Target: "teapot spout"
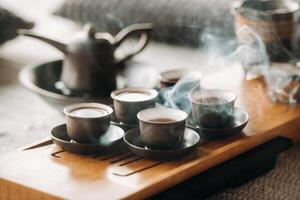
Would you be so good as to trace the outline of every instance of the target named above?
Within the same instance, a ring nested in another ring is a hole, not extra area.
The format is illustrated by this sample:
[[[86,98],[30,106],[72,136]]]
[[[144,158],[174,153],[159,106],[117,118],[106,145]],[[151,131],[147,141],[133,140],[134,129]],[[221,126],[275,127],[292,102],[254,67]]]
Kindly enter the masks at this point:
[[[47,43],[51,45],[64,53],[66,53],[67,47],[66,49],[66,44],[50,39],[39,35],[32,32],[28,30],[23,29],[19,29],[18,32],[19,35],[22,35],[38,39]]]

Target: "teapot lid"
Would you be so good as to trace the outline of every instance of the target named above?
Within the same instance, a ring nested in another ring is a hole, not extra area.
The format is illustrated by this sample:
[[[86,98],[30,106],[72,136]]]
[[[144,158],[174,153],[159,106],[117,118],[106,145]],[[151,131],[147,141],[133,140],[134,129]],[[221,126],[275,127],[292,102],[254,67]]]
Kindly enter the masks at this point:
[[[108,33],[97,33],[95,28],[91,24],[87,23],[89,24],[84,25],[83,30],[80,32],[73,38],[71,40],[68,44],[68,50],[74,52],[81,52],[90,51],[93,49],[102,45],[104,47],[103,48],[111,46],[114,42],[114,38]]]
[[[244,9],[256,11],[260,11],[266,14],[266,15],[283,14],[292,13],[296,11],[299,7],[298,3],[294,2],[290,0],[239,0],[241,1],[236,1],[233,6],[237,9]]]

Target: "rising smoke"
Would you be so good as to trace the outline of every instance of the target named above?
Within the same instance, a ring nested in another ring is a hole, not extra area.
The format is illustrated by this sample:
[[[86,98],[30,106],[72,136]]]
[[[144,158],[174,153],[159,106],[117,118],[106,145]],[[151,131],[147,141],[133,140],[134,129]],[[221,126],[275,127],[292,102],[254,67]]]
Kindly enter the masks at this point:
[[[207,56],[207,60],[202,63],[201,66],[202,77],[209,73],[217,72],[231,65],[238,63],[245,71],[245,79],[251,79],[259,76],[263,76],[267,85],[268,91],[265,92],[267,93],[273,101],[284,102],[290,104],[296,103],[297,94],[299,90],[298,78],[292,75],[291,67],[275,68],[270,60],[265,44],[259,34],[248,26],[244,25],[237,30],[236,33],[238,41],[234,39],[230,40],[220,37],[210,30],[203,33],[201,38],[201,42],[203,45],[201,49]],[[161,95],[164,106],[182,109],[189,113],[191,112],[191,104],[188,95],[193,89],[197,87],[201,88],[201,80],[199,76],[198,79],[188,74],[174,86],[174,87],[162,90]],[[288,60],[294,63],[296,59],[292,54],[288,54]],[[283,51],[288,51],[283,47],[282,45]]]

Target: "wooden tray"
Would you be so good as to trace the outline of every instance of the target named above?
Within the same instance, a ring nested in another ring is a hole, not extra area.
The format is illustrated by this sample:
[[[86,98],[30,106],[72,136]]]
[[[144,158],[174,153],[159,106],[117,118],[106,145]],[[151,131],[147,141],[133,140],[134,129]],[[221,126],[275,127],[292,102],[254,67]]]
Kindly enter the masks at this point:
[[[211,141],[201,145],[193,154],[183,159],[170,162],[146,160],[133,155],[128,151],[118,154],[102,156],[82,156],[62,151],[48,140],[40,142],[40,147],[30,148],[26,150],[16,151],[5,155],[0,158],[0,199],[38,199],[42,198],[49,199],[61,198],[68,199],[116,199],[125,198],[136,199],[145,198],[157,193],[236,156],[265,142],[280,135],[291,138],[297,143],[300,139],[298,132],[300,128],[300,105],[291,106],[272,103],[266,95],[263,83],[259,79],[245,82],[233,77],[234,73],[229,70],[227,75],[230,81],[225,84],[220,84],[225,88],[231,88],[238,94],[238,100],[237,105],[250,113],[250,121],[243,134],[221,140]],[[218,86],[214,82],[215,78],[203,83],[212,86]]]

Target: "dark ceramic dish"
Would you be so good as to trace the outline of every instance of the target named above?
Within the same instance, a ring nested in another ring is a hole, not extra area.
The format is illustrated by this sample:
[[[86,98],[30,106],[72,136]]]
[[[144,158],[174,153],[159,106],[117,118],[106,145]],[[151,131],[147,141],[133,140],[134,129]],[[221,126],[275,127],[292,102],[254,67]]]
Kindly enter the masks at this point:
[[[229,127],[219,128],[217,129],[207,128],[191,125],[193,124],[190,124],[186,125],[190,128],[194,129],[196,131],[201,135],[202,135],[207,139],[219,139],[227,137],[241,133],[247,124],[249,119],[249,116],[247,112],[237,108],[234,109],[233,117],[233,121]]]
[[[44,100],[49,104],[61,112],[66,105],[77,103],[88,102],[93,102],[107,104],[111,104],[112,101],[109,95],[104,97],[97,97],[97,98],[89,96],[71,96],[63,95],[61,90],[57,89],[55,85],[60,79],[61,74],[62,70],[62,60],[53,61],[37,64],[29,65],[23,68],[19,76],[20,82],[27,88],[32,91],[36,93]],[[150,67],[146,67],[145,63],[135,62],[131,61],[126,64],[127,68],[132,69],[143,67],[146,69],[150,69]],[[122,88],[128,85],[132,84],[128,78],[128,82],[121,81],[121,79],[117,79],[117,84],[118,88]],[[129,70],[127,77],[132,75],[130,74],[135,74],[135,70]],[[154,86],[155,82],[151,83],[148,82],[144,84],[149,87],[149,84]],[[144,87],[144,85],[134,85],[140,87]]]
[[[69,96],[63,95],[61,91],[56,88],[55,85],[60,79],[62,68],[62,60],[59,60],[51,62],[33,65],[28,66],[22,69],[19,78],[22,84],[29,89],[36,93],[48,103],[56,108],[61,112],[65,106],[70,104],[86,102],[93,102],[102,103],[106,104],[111,102],[110,97],[98,98],[93,98],[86,96],[87,97],[73,96]]]
[[[161,150],[149,149],[141,140],[140,134],[140,130],[137,128],[129,131],[125,134],[124,139],[125,143],[126,143],[131,151],[135,154],[149,159],[158,160],[170,160],[177,159],[192,152],[197,146],[200,140],[200,135],[199,137],[198,133],[191,129],[187,128],[186,128],[184,136],[184,140],[182,144],[177,148],[175,149],[165,150]]]
[[[106,153],[118,150],[122,143],[122,138],[124,135],[124,131],[119,127],[112,125],[111,125],[106,133],[99,138],[99,142],[91,144],[87,143],[79,143],[72,141],[69,137],[67,133],[66,125],[62,124],[52,129],[51,133],[51,137],[54,143],[60,147],[64,150],[74,153],[83,154],[95,154]]]

